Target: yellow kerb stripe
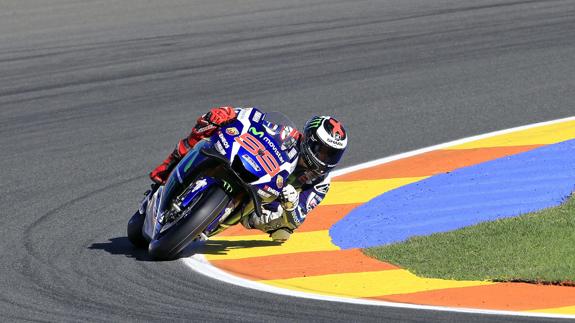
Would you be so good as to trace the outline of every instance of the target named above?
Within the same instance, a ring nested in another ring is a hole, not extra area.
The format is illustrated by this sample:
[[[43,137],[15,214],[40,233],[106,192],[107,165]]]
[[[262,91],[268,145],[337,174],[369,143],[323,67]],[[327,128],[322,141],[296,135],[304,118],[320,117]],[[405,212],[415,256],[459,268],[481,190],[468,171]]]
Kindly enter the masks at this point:
[[[294,233],[287,242],[280,244],[275,243],[265,234],[261,235],[243,236],[217,237],[207,243],[205,248],[202,252],[208,260],[237,259],[256,257],[303,252],[338,250],[340,249],[331,242],[328,230],[305,232]]]
[[[559,314],[566,314],[575,315],[575,306],[565,306],[567,307],[551,308],[545,309],[533,310],[527,311],[530,312],[544,313]]]
[[[261,283],[297,291],[308,292],[325,295],[331,295],[356,298],[365,297],[373,297],[387,295],[412,293],[440,289],[487,285],[494,284],[489,282],[473,281],[458,281],[422,278],[416,276],[406,270],[399,269],[382,271],[326,275],[287,279],[260,281]]]
[[[366,202],[386,192],[400,187],[409,184],[422,180],[429,177],[412,177],[410,178],[382,179],[378,180],[348,181],[334,181],[332,182],[328,193],[320,205],[329,205],[352,204]]]
[[[501,135],[480,140],[456,146],[450,147],[447,149],[466,149],[492,147],[517,146],[553,144],[575,138],[575,121],[566,121],[561,123],[538,127]]]

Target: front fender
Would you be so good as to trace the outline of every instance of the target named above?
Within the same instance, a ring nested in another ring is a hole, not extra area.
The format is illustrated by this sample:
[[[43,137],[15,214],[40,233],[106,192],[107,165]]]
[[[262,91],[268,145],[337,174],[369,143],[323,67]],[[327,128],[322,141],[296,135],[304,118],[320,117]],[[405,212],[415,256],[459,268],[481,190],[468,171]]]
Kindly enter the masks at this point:
[[[164,190],[164,186],[160,186],[152,195],[149,199],[147,203],[145,212],[146,216],[142,230],[143,235],[147,240],[151,240],[154,236],[155,228],[157,220],[159,214],[159,206]]]

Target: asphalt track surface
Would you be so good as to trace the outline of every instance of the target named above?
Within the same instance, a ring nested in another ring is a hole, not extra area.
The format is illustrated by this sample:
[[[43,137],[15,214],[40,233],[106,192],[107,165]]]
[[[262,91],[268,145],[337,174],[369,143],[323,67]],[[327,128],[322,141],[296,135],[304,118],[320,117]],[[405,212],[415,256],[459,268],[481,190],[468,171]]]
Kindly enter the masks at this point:
[[[538,319],[476,315],[330,303],[268,294],[229,285],[191,272],[181,261],[150,262],[143,253],[133,250],[125,237],[125,225],[146,188],[148,171],[161,161],[198,116],[213,105],[259,105],[265,110],[281,110],[301,124],[312,114],[334,114],[345,123],[352,139],[344,166],[476,134],[573,115],[575,63],[575,1],[429,1],[243,0],[217,1],[3,0],[0,5],[0,194],[1,209],[0,316],[4,321],[153,321],[168,320],[271,321],[469,321],[543,321]]]

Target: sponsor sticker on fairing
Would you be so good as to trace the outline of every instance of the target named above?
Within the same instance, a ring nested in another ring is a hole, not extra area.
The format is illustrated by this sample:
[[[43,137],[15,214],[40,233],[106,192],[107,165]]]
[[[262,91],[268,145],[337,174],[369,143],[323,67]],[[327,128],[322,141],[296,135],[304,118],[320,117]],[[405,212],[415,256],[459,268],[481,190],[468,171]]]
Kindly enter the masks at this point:
[[[275,145],[272,141],[272,140],[267,137],[262,137],[263,141],[266,142],[271,149],[278,158],[282,164],[283,163],[285,162],[280,151]]]
[[[218,152],[223,155],[227,154],[226,153],[223,147],[222,148],[222,144],[218,141],[215,143],[215,147]]]
[[[260,122],[262,117],[262,113],[258,111],[255,111],[255,112],[252,119],[255,122]]]
[[[277,134],[278,127],[279,126],[271,123],[266,123],[268,124],[264,124],[264,128],[267,133],[273,136]]]
[[[237,136],[239,133],[238,129],[235,127],[231,127],[226,129],[226,133],[231,136]]]
[[[251,109],[241,109],[239,113],[238,114],[237,119],[241,120],[245,118],[245,114],[249,111],[251,111]]]
[[[226,149],[230,149],[228,148],[230,147],[228,142],[222,132],[218,132],[218,136],[219,136],[221,142]]]
[[[283,189],[284,183],[284,178],[280,175],[278,175],[276,179],[276,186],[281,189],[282,187]]]
[[[250,127],[249,130],[249,132],[253,134],[255,136],[259,138],[263,138],[264,136],[264,132],[260,131],[257,131],[254,127]]]
[[[245,154],[242,155],[242,156],[254,170],[258,172],[262,170],[261,169],[258,165],[249,155]]]

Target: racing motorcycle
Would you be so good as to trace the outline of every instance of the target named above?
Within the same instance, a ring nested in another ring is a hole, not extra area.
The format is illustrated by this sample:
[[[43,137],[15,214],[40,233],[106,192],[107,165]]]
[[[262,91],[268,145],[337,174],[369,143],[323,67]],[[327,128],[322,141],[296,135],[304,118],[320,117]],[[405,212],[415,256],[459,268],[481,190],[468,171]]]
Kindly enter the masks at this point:
[[[252,212],[261,217],[261,206],[277,199],[289,176],[296,168],[298,153],[296,149],[295,126],[286,116],[278,112],[264,113],[255,108],[247,108],[240,111],[236,120],[220,128],[214,135],[197,143],[177,165],[171,173],[165,184],[148,191],[139,209],[130,219],[127,226],[128,239],[137,247],[148,248],[148,253],[155,259],[173,259],[194,240],[205,240],[240,222],[243,216],[249,216]]]

